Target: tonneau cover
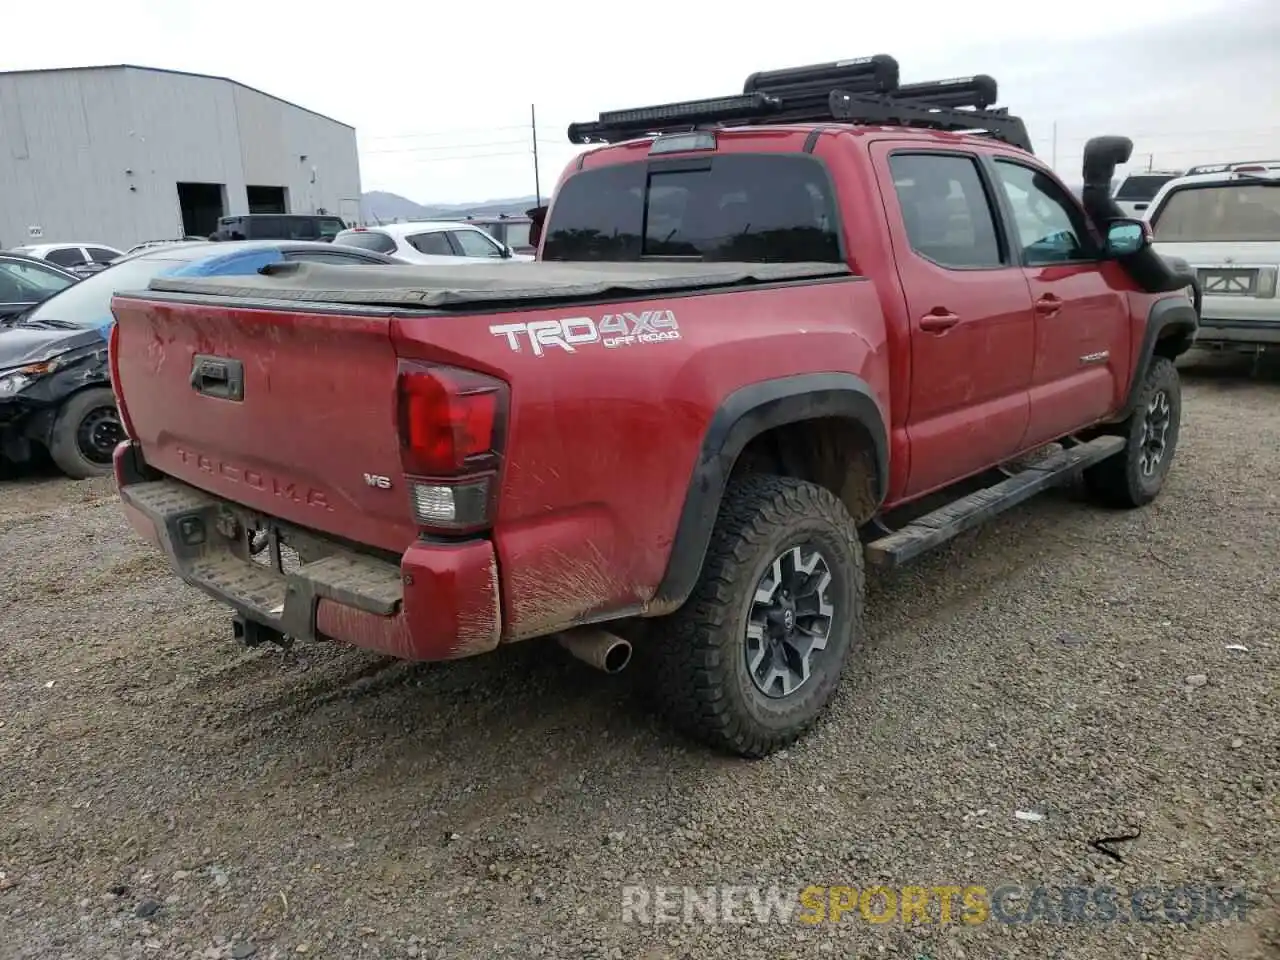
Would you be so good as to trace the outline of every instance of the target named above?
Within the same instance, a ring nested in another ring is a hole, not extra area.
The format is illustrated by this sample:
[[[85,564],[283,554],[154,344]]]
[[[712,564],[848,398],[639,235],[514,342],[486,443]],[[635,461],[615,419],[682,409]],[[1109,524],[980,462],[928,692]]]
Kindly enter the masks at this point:
[[[449,308],[528,301],[586,298],[615,293],[645,295],[743,283],[761,283],[849,275],[851,270],[843,263],[632,262],[624,263],[534,261],[450,266],[348,266],[300,262],[268,266],[258,275],[215,278],[155,278],[149,290],[210,296],[399,307]]]

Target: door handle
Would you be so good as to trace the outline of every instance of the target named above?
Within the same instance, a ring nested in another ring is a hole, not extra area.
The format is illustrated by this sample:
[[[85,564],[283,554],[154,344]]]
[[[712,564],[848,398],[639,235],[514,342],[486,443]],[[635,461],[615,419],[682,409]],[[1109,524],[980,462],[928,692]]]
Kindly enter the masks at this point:
[[[1035,301],[1035,308],[1036,312],[1046,317],[1054,315],[1058,313],[1062,306],[1063,301],[1058,297],[1051,294],[1046,294]]]
[[[938,333],[942,333],[952,328],[960,322],[960,316],[939,309],[926,315],[920,319],[919,324],[922,331]]]

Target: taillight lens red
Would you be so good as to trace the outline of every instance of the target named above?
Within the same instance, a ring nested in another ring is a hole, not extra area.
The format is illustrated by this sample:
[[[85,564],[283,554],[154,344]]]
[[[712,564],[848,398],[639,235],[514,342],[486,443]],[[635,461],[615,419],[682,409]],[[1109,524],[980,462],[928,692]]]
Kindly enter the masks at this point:
[[[402,456],[406,474],[431,477],[451,476],[491,469],[497,465],[504,434],[509,395],[507,386],[503,381],[482,374],[450,367],[420,364],[412,361],[401,361],[398,380]]]

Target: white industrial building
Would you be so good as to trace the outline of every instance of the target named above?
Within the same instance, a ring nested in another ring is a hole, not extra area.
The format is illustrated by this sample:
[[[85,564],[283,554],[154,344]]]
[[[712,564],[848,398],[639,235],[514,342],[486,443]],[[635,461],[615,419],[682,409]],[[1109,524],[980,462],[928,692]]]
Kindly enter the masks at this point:
[[[104,243],[122,249],[143,241],[209,235],[220,216],[254,213],[330,213],[352,223],[359,219],[360,182],[355,128],[225,78],[123,65],[0,73],[0,249],[31,243],[75,241]]]

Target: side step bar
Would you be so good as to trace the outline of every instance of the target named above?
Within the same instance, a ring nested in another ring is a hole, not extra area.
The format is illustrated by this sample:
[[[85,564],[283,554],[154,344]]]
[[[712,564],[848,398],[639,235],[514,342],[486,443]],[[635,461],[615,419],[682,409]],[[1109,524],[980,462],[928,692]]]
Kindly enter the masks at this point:
[[[1082,444],[1065,449],[1033,464],[1003,481],[954,501],[918,519],[899,530],[866,544],[867,561],[879,568],[894,568],[939,545],[1048,489],[1065,483],[1088,467],[1120,452],[1126,443],[1123,437],[1104,435]]]

